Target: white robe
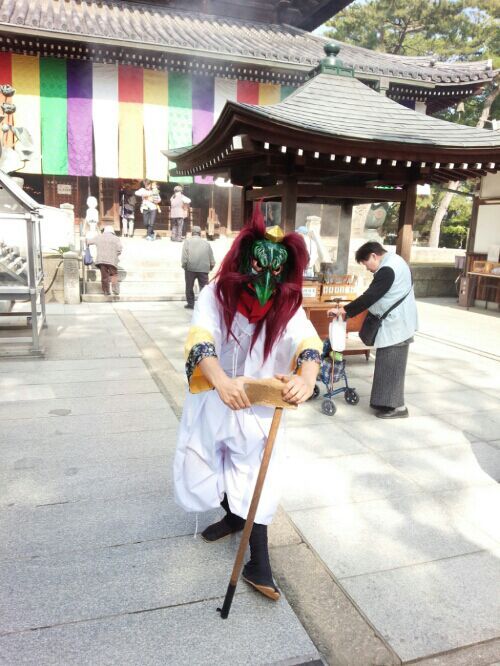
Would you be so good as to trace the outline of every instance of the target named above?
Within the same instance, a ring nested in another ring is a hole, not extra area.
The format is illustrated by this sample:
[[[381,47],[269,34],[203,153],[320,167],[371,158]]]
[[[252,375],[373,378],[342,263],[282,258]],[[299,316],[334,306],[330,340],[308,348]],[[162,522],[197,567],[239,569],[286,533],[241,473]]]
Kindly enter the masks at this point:
[[[203,390],[211,388],[198,372],[202,385],[196,388],[196,379],[191,379],[191,390],[202,390],[196,393],[189,392],[184,406],[174,463],[175,501],[187,511],[199,512],[218,507],[225,492],[232,512],[246,519],[251,500],[273,414],[273,409],[259,406],[233,411],[223,404],[215,390]],[[243,376],[255,378],[268,378],[280,373],[287,374],[295,370],[297,358],[301,352],[307,349],[321,350],[322,345],[314,328],[301,307],[289,322],[283,334],[265,361],[263,352],[265,336],[262,329],[251,353],[249,350],[254,327],[241,313],[236,313],[233,324],[233,330],[236,340],[231,336],[228,340],[221,310],[215,296],[215,283],[210,283],[201,293],[195,308],[186,350],[187,355],[195,342],[213,342],[221,366],[230,377]],[[280,495],[284,432],[281,428],[277,437],[256,516],[256,523],[269,524],[276,510]]]

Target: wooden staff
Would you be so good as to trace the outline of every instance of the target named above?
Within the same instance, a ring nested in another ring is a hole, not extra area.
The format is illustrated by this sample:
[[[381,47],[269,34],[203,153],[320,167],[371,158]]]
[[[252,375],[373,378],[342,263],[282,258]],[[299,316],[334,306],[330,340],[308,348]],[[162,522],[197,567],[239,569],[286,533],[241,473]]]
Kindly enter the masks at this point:
[[[268,468],[284,408],[296,408],[296,405],[284,402],[281,393],[284,384],[278,380],[259,380],[249,381],[244,387],[251,403],[274,407],[274,413],[269,433],[267,439],[253,495],[230,579],[222,608],[217,610],[221,613],[221,619],[227,619],[243,564],[243,560],[249,541]]]

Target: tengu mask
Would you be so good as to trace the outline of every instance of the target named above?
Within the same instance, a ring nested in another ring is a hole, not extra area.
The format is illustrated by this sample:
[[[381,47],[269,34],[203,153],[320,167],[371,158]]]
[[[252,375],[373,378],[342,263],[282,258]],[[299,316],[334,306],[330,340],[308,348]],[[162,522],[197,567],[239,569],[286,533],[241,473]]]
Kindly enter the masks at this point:
[[[255,241],[252,246],[250,261],[250,272],[253,277],[252,283],[256,293],[259,302],[262,306],[267,303],[275,291],[277,284],[281,282],[283,278],[283,270],[288,257],[288,253],[285,247],[280,242],[284,235],[279,226],[275,226],[268,229],[263,240]]]

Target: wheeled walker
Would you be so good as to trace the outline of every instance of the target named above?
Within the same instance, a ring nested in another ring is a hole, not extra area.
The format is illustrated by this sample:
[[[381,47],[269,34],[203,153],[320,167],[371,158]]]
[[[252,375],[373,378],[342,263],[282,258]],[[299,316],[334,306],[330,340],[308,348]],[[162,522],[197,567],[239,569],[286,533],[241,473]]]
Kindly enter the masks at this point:
[[[359,396],[355,388],[349,386],[346,370],[346,364],[342,353],[333,351],[329,339],[324,341],[320,367],[318,378],[325,386],[327,390],[323,396],[324,398],[321,404],[321,410],[325,415],[332,416],[336,413],[337,408],[332,398],[336,395],[343,393],[345,401],[350,405],[355,405],[359,403]],[[316,383],[312,398],[314,399],[318,398],[321,392],[320,387]],[[333,386],[341,381],[344,385],[337,388]]]

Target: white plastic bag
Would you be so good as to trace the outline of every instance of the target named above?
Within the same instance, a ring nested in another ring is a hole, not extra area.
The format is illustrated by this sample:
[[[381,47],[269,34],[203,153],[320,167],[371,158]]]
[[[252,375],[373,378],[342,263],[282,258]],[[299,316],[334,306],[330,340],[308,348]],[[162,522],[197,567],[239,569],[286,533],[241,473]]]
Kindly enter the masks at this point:
[[[340,316],[333,319],[329,326],[329,338],[331,346],[333,351],[340,352],[344,352],[346,345],[346,321]]]

